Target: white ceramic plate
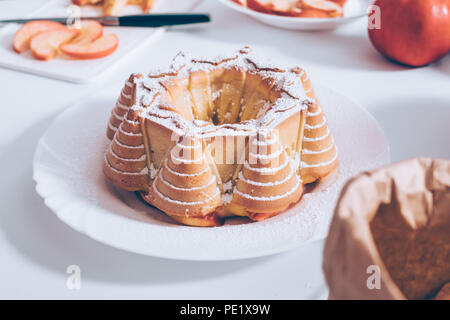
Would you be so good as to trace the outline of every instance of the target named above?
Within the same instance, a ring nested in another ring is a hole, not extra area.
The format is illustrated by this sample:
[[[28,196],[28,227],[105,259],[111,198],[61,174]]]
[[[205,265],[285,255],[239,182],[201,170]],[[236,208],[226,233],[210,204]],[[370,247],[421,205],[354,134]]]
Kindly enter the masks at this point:
[[[60,219],[75,229],[101,242],[126,250],[147,255],[169,258],[192,260],[230,260],[269,255],[290,249],[310,241],[325,238],[335,203],[342,186],[348,178],[362,171],[389,163],[389,150],[388,143],[379,126],[372,116],[350,99],[328,88],[316,85],[316,90],[326,112],[339,152],[340,167],[335,177],[303,197],[302,201],[279,216],[261,222],[249,223],[244,218],[228,220],[226,225],[214,228],[190,227],[176,224],[159,211],[141,202],[135,193],[120,190],[105,181],[101,168],[105,149],[108,143],[105,133],[107,122],[118,92],[107,90],[98,93],[63,112],[54,122],[38,143],[33,165],[37,191]]]
[[[338,27],[352,22],[363,17],[367,16],[366,12],[369,5],[373,3],[373,0],[348,0],[344,7],[344,17],[340,18],[331,18],[327,19],[313,18],[305,18],[287,17],[261,13],[247,8],[237,4],[229,0],[218,0],[222,3],[231,8],[254,18],[257,20],[266,24],[280,28],[296,30],[325,30],[334,29]]]
[[[12,48],[14,35],[20,26],[17,24],[10,24],[0,29],[0,66],[11,69],[66,81],[81,83],[90,81],[112,67],[116,63],[141,45],[153,40],[164,32],[165,28],[142,28],[120,27],[107,27],[104,32],[105,34],[114,33],[119,37],[119,47],[114,53],[107,57],[99,59],[87,60],[72,60],[61,55],[50,61],[45,62],[34,59],[30,51],[22,54],[16,54]],[[68,8],[71,3],[71,0],[51,0],[44,6],[31,14],[30,17],[64,17],[68,16]],[[157,0],[151,12],[177,12],[190,11],[195,5],[199,3],[199,0]],[[81,16],[96,16],[101,15],[101,8],[88,6],[86,7],[81,7]],[[141,10],[136,6],[129,6],[123,10],[123,14],[140,14]]]

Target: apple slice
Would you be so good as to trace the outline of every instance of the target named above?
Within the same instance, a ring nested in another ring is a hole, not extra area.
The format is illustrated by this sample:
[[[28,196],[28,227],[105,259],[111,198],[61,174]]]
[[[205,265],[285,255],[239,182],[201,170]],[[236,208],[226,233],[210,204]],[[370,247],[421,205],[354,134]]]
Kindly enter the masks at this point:
[[[148,13],[152,7],[154,2],[154,0],[141,0],[140,4],[141,8],[144,13]]]
[[[52,30],[64,29],[66,27],[58,22],[40,20],[38,21],[32,21],[24,24],[15,34],[13,41],[13,49],[18,53],[22,53],[30,49],[30,42],[33,37],[38,34],[44,32]]]
[[[59,46],[63,43],[68,42],[79,34],[79,31],[76,29],[71,29],[64,27],[66,28],[44,32],[40,33],[32,38],[30,46],[33,54],[36,59],[43,60],[49,60],[53,58],[57,55]]]
[[[270,8],[272,1],[273,0],[248,0],[247,3],[247,7],[252,10],[264,13],[272,14],[272,10]]]
[[[84,45],[89,43],[100,38],[103,34],[103,27],[99,22],[92,20],[84,20],[86,21],[82,21],[79,35],[70,42],[72,44],[80,45]]]
[[[287,14],[293,10],[298,4],[298,0],[248,0],[248,7],[253,10],[262,12],[267,13],[276,13]]]
[[[106,16],[117,16],[119,15],[121,10],[127,5],[127,0],[104,0],[103,5],[103,14]]]
[[[340,6],[343,7],[345,4],[347,0],[330,0],[336,3]]]
[[[109,34],[98,39],[90,43],[84,45],[80,45],[69,43],[64,44],[60,46],[60,50],[64,53],[74,58],[79,59],[92,59],[101,58],[109,55],[117,49],[118,45],[118,37],[114,34]]]
[[[272,10],[274,10],[276,12],[291,12],[297,6],[298,2],[298,0],[273,0],[272,3]]]
[[[326,12],[322,10],[312,9],[308,8],[306,9],[302,9],[302,11],[297,15],[296,15],[297,17],[306,18],[330,18],[330,15]]]
[[[151,9],[155,0],[128,0],[127,4],[130,5],[135,5],[140,6],[143,12],[146,13]]]
[[[242,6],[247,7],[247,0],[231,0],[234,2]]]
[[[321,10],[330,13],[338,12],[338,13],[342,12],[342,7],[338,4],[334,2],[326,0],[302,0],[303,7],[306,9],[307,8]]]
[[[94,5],[99,3],[103,0],[72,0],[72,3],[79,6],[90,5]]]

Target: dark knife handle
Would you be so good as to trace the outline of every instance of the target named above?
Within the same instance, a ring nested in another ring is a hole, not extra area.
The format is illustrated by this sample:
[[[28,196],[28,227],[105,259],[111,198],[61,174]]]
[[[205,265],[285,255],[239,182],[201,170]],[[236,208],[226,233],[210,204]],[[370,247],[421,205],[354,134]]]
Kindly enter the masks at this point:
[[[157,27],[177,25],[191,24],[200,23],[205,23],[210,21],[210,16],[207,14],[152,14],[150,15],[134,15],[122,16],[118,17],[120,27],[121,26],[144,27]]]

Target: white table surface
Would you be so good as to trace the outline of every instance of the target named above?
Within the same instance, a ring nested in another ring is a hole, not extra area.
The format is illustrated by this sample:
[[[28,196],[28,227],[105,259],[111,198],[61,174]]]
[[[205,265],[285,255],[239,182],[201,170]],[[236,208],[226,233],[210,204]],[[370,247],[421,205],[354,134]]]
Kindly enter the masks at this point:
[[[416,156],[430,156],[450,159],[450,56],[429,67],[416,69],[407,69],[389,63],[377,54],[368,42],[363,20],[336,32],[306,33],[280,30],[262,25],[221,5],[216,0],[206,0],[196,11],[211,12],[213,23],[206,27],[167,32],[156,41],[136,52],[96,81],[85,85],[78,85],[34,76],[0,68],[0,97],[3,120],[0,129],[0,166],[1,170],[0,199],[0,298],[81,298],[236,299],[286,299],[323,298],[325,286],[321,270],[322,241],[309,244],[287,253],[263,258],[226,262],[190,262],[159,259],[127,253],[96,242],[72,230],[57,219],[35,192],[32,178],[31,161],[37,141],[57,114],[81,98],[105,86],[116,86],[118,91],[131,70],[139,70],[144,65],[167,63],[168,59],[180,50],[188,51],[197,38],[225,41],[238,46],[244,44],[279,47],[288,56],[296,60],[310,72],[312,79],[334,88],[355,99],[371,112],[381,124],[391,144],[392,161],[396,161]],[[0,17],[11,17],[23,15],[46,0],[1,0],[0,5]],[[69,290],[66,286],[66,267],[73,264],[81,266],[82,286],[80,290]]]

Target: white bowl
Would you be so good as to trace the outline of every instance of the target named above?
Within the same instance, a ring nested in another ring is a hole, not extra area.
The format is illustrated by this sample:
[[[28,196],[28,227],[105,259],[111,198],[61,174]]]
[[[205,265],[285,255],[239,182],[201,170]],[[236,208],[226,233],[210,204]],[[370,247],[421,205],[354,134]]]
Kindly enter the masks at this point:
[[[367,9],[373,2],[373,0],[348,0],[344,7],[344,17],[330,18],[310,18],[288,17],[262,13],[252,10],[237,4],[230,0],[218,0],[223,4],[235,10],[250,16],[263,23],[280,28],[296,30],[328,30],[337,28],[341,26],[355,21],[356,20],[367,16]]]

